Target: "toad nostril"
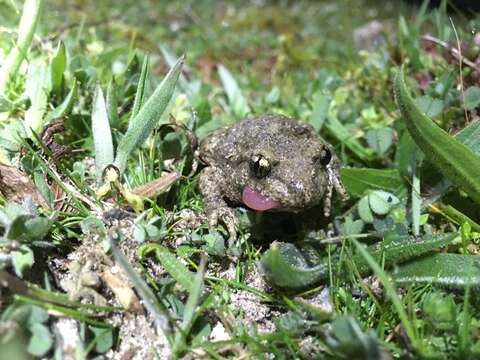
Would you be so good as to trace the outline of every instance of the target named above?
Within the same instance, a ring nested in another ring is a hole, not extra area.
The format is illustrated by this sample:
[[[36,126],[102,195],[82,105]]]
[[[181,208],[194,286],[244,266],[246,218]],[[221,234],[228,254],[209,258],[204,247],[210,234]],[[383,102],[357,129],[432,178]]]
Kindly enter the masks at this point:
[[[327,147],[323,147],[323,148],[320,155],[320,164],[324,166],[328,165],[330,163],[332,156],[331,152]]]

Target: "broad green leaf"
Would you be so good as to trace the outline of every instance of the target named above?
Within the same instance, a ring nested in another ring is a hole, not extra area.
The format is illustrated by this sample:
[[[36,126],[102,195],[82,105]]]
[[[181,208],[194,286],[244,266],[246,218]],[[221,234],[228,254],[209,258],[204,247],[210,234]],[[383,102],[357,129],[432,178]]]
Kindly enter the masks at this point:
[[[394,277],[397,283],[401,284],[414,283],[425,283],[455,287],[464,287],[468,285],[476,287],[480,287],[480,256],[474,255],[467,255],[444,253],[437,253],[403,264],[398,267],[394,273]]]
[[[58,45],[55,53],[51,61],[50,69],[51,71],[51,76],[52,90],[55,94],[60,95],[61,91],[63,76],[66,66],[66,55],[65,46],[63,42],[64,41],[60,41]]]
[[[230,106],[233,112],[233,114],[239,118],[245,117],[250,111],[249,107],[239,87],[237,82],[233,76],[227,68],[221,64],[218,67],[218,73],[223,86],[228,98]]]
[[[362,197],[360,201],[358,203],[358,212],[360,217],[364,222],[369,223],[373,223],[374,219],[373,214],[370,208],[369,201],[369,196],[367,195],[363,197]]]
[[[382,344],[378,339],[374,331],[370,330],[368,334],[365,334],[355,319],[351,316],[338,314],[331,324],[331,331],[329,331],[324,341],[331,351],[334,358],[341,359],[381,359],[386,356]]]
[[[144,142],[161,118],[174,92],[177,81],[185,58],[181,57],[156,89],[147,101],[141,108],[138,114],[130,121],[128,129],[126,133],[119,143],[115,161],[116,165],[122,174],[125,169],[128,157],[134,149]]]
[[[219,233],[215,231],[216,232],[211,232],[203,236],[202,238],[205,242],[206,243],[204,248],[207,253],[211,255],[218,256],[223,256],[225,253],[225,242],[223,237]]]
[[[0,147],[6,151],[18,153],[21,147],[26,136],[26,132],[24,126],[24,122],[21,120],[17,120],[12,118],[0,128]]]
[[[5,235],[7,239],[16,240],[21,240],[21,238],[27,233],[26,224],[25,226],[26,221],[32,217],[31,215],[20,215],[14,218],[14,219],[9,225],[6,231]]]
[[[52,191],[49,187],[43,174],[43,173],[36,171],[34,174],[34,181],[35,185],[50,208],[53,209],[54,205],[55,196]]]
[[[36,323],[45,323],[47,322],[49,318],[49,314],[47,310],[36,305],[30,305],[31,310],[30,315],[28,319],[28,325],[32,325]]]
[[[32,131],[36,133],[40,133],[44,124],[44,115],[47,106],[48,96],[51,90],[51,81],[49,69],[45,61],[39,58],[29,64],[27,78],[25,86],[25,92],[31,103],[29,108],[25,113],[25,129],[29,137],[32,138]]]
[[[189,291],[193,283],[194,279],[194,274],[188,270],[188,268],[173,254],[165,247],[161,245],[152,243],[150,244],[146,244],[139,248],[139,255],[142,257],[148,253],[154,251],[157,258],[164,269],[185,289]]]
[[[394,82],[394,90],[397,103],[408,130],[412,137],[428,159],[435,166],[457,186],[468,194],[475,202],[480,202],[480,164],[480,157],[476,156],[471,150],[439,127],[430,119],[419,110],[412,98],[408,92],[404,79],[403,70],[399,70]]]
[[[99,84],[97,84],[93,101],[93,106],[91,118],[92,124],[92,131],[95,153],[95,158],[96,176],[97,182],[101,182],[103,171],[105,167],[113,163],[114,159],[114,153],[110,127],[108,119],[107,111],[103,93]]]
[[[5,91],[9,81],[15,77],[22,63],[25,58],[32,41],[39,18],[42,1],[40,0],[25,0],[18,29],[18,37],[17,41],[10,50],[0,69],[0,98],[5,97]]]
[[[364,225],[364,223],[362,219],[353,220],[352,215],[348,215],[347,217],[346,215],[345,221],[342,228],[341,234],[345,236],[360,234],[362,232]]]
[[[380,190],[375,190],[368,195],[369,203],[371,210],[378,215],[385,215],[389,212],[391,208],[399,203],[399,199],[391,193]]]
[[[443,110],[443,101],[431,97],[427,95],[423,96],[421,96],[415,99],[415,102],[420,110],[421,111],[427,116],[431,118],[433,118],[439,115]]]
[[[22,215],[31,216],[31,215],[26,208],[15,202],[11,201],[4,206],[3,210],[11,220],[13,220]]]
[[[133,228],[133,230],[132,235],[134,240],[139,244],[141,244],[145,242],[147,238],[147,233],[144,226],[141,224],[135,224]]]
[[[424,298],[422,309],[426,319],[428,321],[429,325],[438,330],[453,330],[456,325],[456,305],[452,294],[445,295],[439,292],[434,292],[426,295],[425,300]]]
[[[38,216],[33,218],[29,219],[25,222],[26,234],[28,240],[35,241],[42,240],[47,234],[51,230],[52,222],[47,218]]]
[[[53,338],[48,328],[44,325],[40,323],[35,323],[30,326],[29,330],[32,334],[27,349],[29,353],[35,356],[41,357],[45,355],[49,351],[52,346],[53,342]]]
[[[103,354],[104,353],[110,349],[113,345],[113,336],[112,329],[107,327],[100,327],[90,326],[90,330],[95,334],[94,342],[95,340],[95,348],[96,352]]]
[[[381,169],[359,168],[341,168],[340,173],[344,184],[350,195],[357,197],[363,196],[367,190],[384,190],[392,193],[400,197],[405,191],[404,183],[399,173],[396,169]]]
[[[384,155],[387,150],[389,149],[392,144],[393,138],[393,129],[386,127],[385,128],[375,129],[370,129],[367,133],[367,142],[370,147],[380,156]]]
[[[12,252],[12,263],[15,273],[18,277],[22,278],[25,270],[29,269],[34,263],[34,255],[31,249],[25,245],[21,245],[18,250]]]
[[[76,79],[73,79],[71,89],[70,91],[61,104],[51,111],[45,116],[44,123],[47,123],[52,120],[66,115],[70,113],[73,107],[77,94],[77,90]]]
[[[480,103],[480,88],[476,86],[472,86],[467,89],[464,94],[465,100],[465,101],[464,105],[467,110],[472,110],[477,107]]]
[[[473,151],[476,155],[480,156],[480,120],[476,120],[471,122],[464,128],[456,134],[455,133],[455,138]]]
[[[316,131],[320,131],[323,125],[328,114],[331,99],[328,95],[323,93],[319,93],[315,98],[313,106],[312,112],[309,123],[314,127]]]

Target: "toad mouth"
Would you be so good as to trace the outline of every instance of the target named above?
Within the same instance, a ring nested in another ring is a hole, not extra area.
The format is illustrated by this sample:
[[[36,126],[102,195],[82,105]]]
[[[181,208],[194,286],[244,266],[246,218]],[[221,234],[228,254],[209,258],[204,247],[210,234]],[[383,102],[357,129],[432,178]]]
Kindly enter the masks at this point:
[[[242,200],[245,205],[254,210],[260,211],[264,211],[280,207],[281,203],[267,196],[265,196],[258,192],[247,186],[244,189],[242,193]]]

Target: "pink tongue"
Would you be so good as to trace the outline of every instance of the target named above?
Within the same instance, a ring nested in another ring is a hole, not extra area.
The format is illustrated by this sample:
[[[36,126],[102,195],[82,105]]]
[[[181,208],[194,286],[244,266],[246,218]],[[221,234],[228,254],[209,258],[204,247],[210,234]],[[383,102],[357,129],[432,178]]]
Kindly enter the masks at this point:
[[[245,205],[252,209],[259,211],[263,211],[275,208],[280,207],[280,203],[268,197],[264,196],[258,192],[247,186],[244,189],[242,195],[242,200]]]

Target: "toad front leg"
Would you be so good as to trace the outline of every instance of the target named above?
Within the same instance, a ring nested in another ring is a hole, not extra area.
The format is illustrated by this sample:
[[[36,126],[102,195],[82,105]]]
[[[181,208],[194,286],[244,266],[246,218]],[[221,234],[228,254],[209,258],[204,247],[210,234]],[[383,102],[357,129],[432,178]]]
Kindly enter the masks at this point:
[[[211,166],[204,169],[200,175],[199,182],[199,188],[204,200],[204,204],[208,219],[209,219],[209,226],[213,228],[220,222],[224,223],[227,228],[229,235],[229,245],[233,245],[236,238],[237,219],[236,218],[233,209],[228,206],[224,199],[222,191],[221,184],[225,181],[225,177],[220,169],[212,166]]]

